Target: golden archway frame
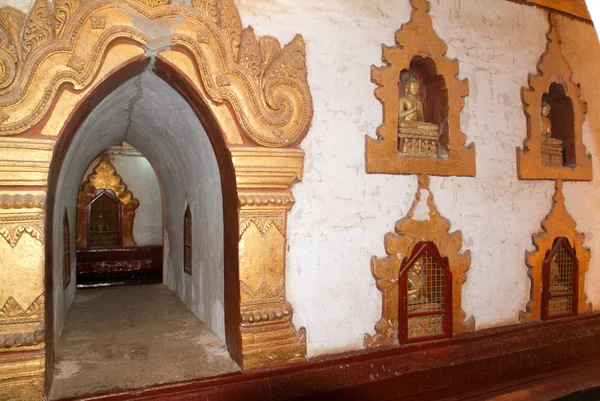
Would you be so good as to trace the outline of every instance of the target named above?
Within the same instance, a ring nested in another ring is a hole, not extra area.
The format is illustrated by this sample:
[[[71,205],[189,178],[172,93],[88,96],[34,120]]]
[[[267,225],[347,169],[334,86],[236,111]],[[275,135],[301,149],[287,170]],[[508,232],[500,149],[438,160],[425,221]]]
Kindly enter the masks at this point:
[[[114,90],[107,83],[119,71],[135,71],[141,65],[172,77],[189,92],[185,94],[203,103],[218,126],[235,171],[235,186],[238,198],[239,250],[240,323],[238,334],[240,340],[239,361],[244,368],[267,366],[302,361],[306,359],[306,340],[304,328],[297,330],[292,323],[292,307],[285,297],[286,221],[294,200],[290,187],[302,178],[304,153],[298,146],[309,130],[313,115],[312,98],[308,84],[303,37],[299,35],[282,48],[274,37],[256,37],[251,27],[244,28],[233,0],[194,0],[192,6],[171,4],[171,0],[56,0],[52,8],[47,0],[37,0],[28,16],[9,6],[0,10],[0,233],[13,230],[34,236],[38,247],[50,246],[51,241],[37,234],[51,210],[44,210],[44,200],[48,187],[48,169],[59,148],[69,147],[69,140],[60,141],[67,127],[77,126],[89,111],[89,98]],[[4,358],[0,364],[0,398],[43,385],[44,375],[51,367],[44,367],[45,349],[52,345],[38,341],[25,347],[12,347],[11,352],[28,352],[18,358]],[[31,279],[20,275],[0,284],[0,288],[27,308],[22,299],[32,298],[18,284]],[[33,245],[21,241],[12,245],[11,255],[0,254],[0,263],[31,254]],[[26,336],[16,324],[10,327],[14,336]],[[48,323],[49,317],[36,307],[37,318]],[[53,289],[39,286],[38,295],[49,294]],[[170,28],[146,30],[148,26]],[[144,18],[150,23],[137,25]]]
[[[563,237],[569,241],[569,245],[574,249],[578,262],[578,314],[592,312],[592,304],[588,301],[585,291],[585,277],[589,267],[589,261],[591,257],[591,250],[583,246],[585,239],[585,234],[576,231],[576,222],[569,213],[564,203],[565,199],[562,190],[563,185],[562,180],[557,180],[555,186],[556,190],[553,199],[551,210],[541,223],[542,231],[532,235],[532,240],[536,249],[532,252],[527,251],[525,259],[528,270],[528,275],[531,280],[531,288],[530,297],[525,310],[520,312],[520,322],[529,322],[541,320],[542,309],[543,263],[548,253],[552,248],[556,238]]]
[[[122,204],[122,219],[121,223],[122,247],[129,247],[136,246],[133,236],[133,224],[135,215],[135,211],[139,206],[139,200],[135,198],[122,179],[117,173],[116,169],[106,154],[104,154],[93,170],[93,171],[81,185],[78,195],[77,210],[77,249],[87,248],[87,207],[95,195],[96,191],[104,189],[113,191]]]
[[[462,286],[466,279],[466,272],[470,269],[471,257],[469,251],[459,253],[462,243],[462,235],[461,231],[449,232],[451,225],[449,221],[441,216],[435,205],[433,197],[429,187],[430,178],[423,174],[419,179],[419,184],[413,204],[405,217],[395,223],[395,233],[386,233],[384,243],[387,256],[383,258],[371,257],[371,268],[377,287],[382,293],[382,317],[375,326],[375,335],[365,334],[364,339],[364,348],[373,348],[383,346],[398,345],[399,315],[399,279],[402,263],[405,258],[410,258],[416,245],[421,242],[434,242],[442,257],[448,258],[448,266],[452,276],[452,317],[453,333],[458,334],[473,331],[475,327],[475,320],[472,315],[468,320],[462,306]],[[426,203],[428,210],[428,217],[415,217],[415,213],[421,202],[422,191],[427,193]]]
[[[382,55],[383,67],[371,66],[371,80],[377,85],[375,96],[383,105],[383,122],[377,131],[377,140],[366,135],[366,172],[371,173],[410,174],[426,174],[440,176],[475,176],[476,168],[474,143],[465,146],[467,138],[460,130],[460,115],[465,103],[463,98],[469,95],[468,79],[458,80],[459,64],[457,59],[446,58],[447,45],[435,32],[430,14],[430,2],[425,0],[410,0],[413,8],[410,21],[402,26],[395,34],[396,45],[392,47],[383,46]],[[444,78],[448,96],[448,157],[436,157],[403,155],[398,152],[398,110],[399,82],[402,71],[409,69],[412,61],[415,56],[433,60],[438,74]]]
[[[582,98],[580,86],[572,80],[573,72],[561,49],[561,39],[557,27],[556,15],[550,14],[550,27],[547,35],[547,46],[537,65],[537,75],[529,73],[528,82],[529,86],[521,90],[523,106],[527,122],[527,135],[523,144],[523,148],[517,147],[517,168],[519,180],[536,180],[540,179],[551,180],[557,179],[579,181],[588,181],[593,178],[592,161],[591,157],[582,141],[582,127],[588,107]],[[546,165],[542,164],[542,133],[541,106],[543,97],[553,83],[560,84],[565,89],[566,95],[572,102],[574,118],[574,142],[576,163],[574,167]]]

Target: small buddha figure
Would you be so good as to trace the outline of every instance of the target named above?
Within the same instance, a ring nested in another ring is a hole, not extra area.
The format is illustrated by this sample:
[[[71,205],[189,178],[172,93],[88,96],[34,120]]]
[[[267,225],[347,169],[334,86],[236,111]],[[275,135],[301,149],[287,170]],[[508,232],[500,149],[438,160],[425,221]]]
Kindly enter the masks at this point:
[[[419,259],[409,271],[407,276],[408,288],[408,305],[414,305],[427,303],[426,288],[426,276],[423,271],[422,263],[422,259]]]
[[[548,165],[563,166],[563,144],[562,140],[552,137],[552,124],[549,116],[551,111],[551,107],[548,103],[544,101],[541,106],[541,132],[542,154],[542,164]]]
[[[552,131],[552,127],[550,118],[548,117],[551,111],[551,107],[548,103],[544,101],[541,106],[541,112],[542,118],[541,116],[542,126],[542,140],[544,140],[551,137]]]
[[[417,155],[421,155],[438,156],[439,126],[431,123],[425,122],[424,117],[422,100],[419,97],[420,85],[417,79],[411,76],[406,83],[404,90],[404,95],[400,96],[398,100],[398,117],[399,123],[398,134],[400,142],[399,147],[400,152]]]

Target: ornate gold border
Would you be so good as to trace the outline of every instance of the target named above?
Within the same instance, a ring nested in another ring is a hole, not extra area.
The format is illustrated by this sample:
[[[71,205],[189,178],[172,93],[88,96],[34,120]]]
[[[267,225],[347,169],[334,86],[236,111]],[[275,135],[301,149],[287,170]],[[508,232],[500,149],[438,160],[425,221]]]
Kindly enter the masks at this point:
[[[377,130],[377,140],[366,135],[366,169],[368,173],[413,174],[426,174],[442,176],[475,176],[475,145],[464,146],[467,139],[460,129],[460,114],[464,104],[463,98],[469,94],[468,80],[458,80],[459,69],[458,60],[445,57],[447,45],[435,32],[429,12],[431,3],[425,0],[410,0],[413,8],[410,21],[402,26],[395,34],[395,47],[382,46],[384,67],[371,67],[371,79],[378,86],[375,91],[375,96],[383,104],[383,123]],[[436,158],[400,155],[397,150],[398,114],[398,85],[401,71],[409,68],[411,61],[416,56],[432,59],[436,66],[438,74],[444,77],[448,93],[449,154],[447,158],[441,157]]]
[[[573,72],[561,49],[561,39],[557,27],[556,16],[551,14],[549,18],[550,26],[547,36],[547,46],[539,61],[537,68],[537,75],[529,74],[528,81],[529,87],[521,90],[524,111],[527,121],[527,136],[523,144],[523,148],[517,147],[517,168],[519,179],[525,180],[546,179],[579,180],[591,180],[593,175],[591,155],[587,151],[582,141],[582,128],[587,110],[587,105],[582,99],[580,86],[572,80]],[[565,88],[566,94],[572,101],[574,114],[574,130],[576,167],[543,165],[541,159],[541,110],[542,98],[552,83],[559,83]]]
[[[587,301],[587,296],[585,292],[585,277],[588,270],[591,253],[589,249],[583,246],[585,239],[585,234],[576,231],[576,223],[566,208],[562,191],[563,184],[561,180],[557,180],[555,186],[556,190],[553,199],[553,203],[549,213],[541,223],[542,231],[532,235],[532,240],[536,249],[533,253],[527,250],[525,259],[528,270],[528,275],[531,280],[531,289],[530,298],[525,311],[520,311],[520,319],[523,323],[541,320],[542,296],[542,266],[547,253],[551,249],[556,238],[561,237],[567,238],[570,244],[575,251],[579,265],[579,273],[578,314],[592,312],[592,304]]]
[[[94,197],[97,190],[107,189],[112,190],[123,205],[121,226],[122,228],[122,242],[124,247],[129,247],[136,246],[133,236],[133,224],[135,216],[135,211],[139,206],[139,202],[127,188],[127,186],[122,179],[117,173],[116,169],[110,161],[108,155],[103,154],[100,160],[94,168],[92,173],[88,177],[86,181],[82,183],[78,194],[77,213],[77,248],[87,248],[87,208],[90,202]]]
[[[307,133],[313,114],[312,101],[306,77],[304,40],[298,35],[287,45],[282,48],[276,39],[268,36],[257,39],[251,27],[243,28],[240,17],[232,0],[193,0],[193,7],[171,4],[171,0],[119,0],[118,4],[107,0],[56,0],[52,9],[46,0],[37,0],[29,16],[11,7],[0,8],[0,115],[0,135],[17,135],[38,124],[49,110],[61,87],[69,82],[76,91],[87,88],[102,66],[102,56],[110,45],[122,39],[133,40],[149,48],[170,44],[172,48],[181,47],[192,53],[201,72],[202,83],[210,99],[218,103],[226,102],[231,106],[248,141],[264,146],[279,147],[297,145]],[[153,20],[173,21],[172,32],[153,41],[141,30],[134,26],[130,17],[132,13]]]
[[[461,304],[462,294],[462,286],[466,279],[466,273],[470,267],[471,258],[469,251],[459,253],[462,243],[462,235],[461,231],[449,232],[451,225],[449,221],[441,216],[435,205],[432,193],[429,188],[429,177],[423,174],[419,179],[419,184],[413,204],[407,215],[395,224],[395,233],[386,233],[384,243],[387,257],[383,258],[371,257],[371,268],[377,287],[382,293],[382,317],[376,325],[374,335],[365,334],[364,341],[365,348],[371,348],[398,344],[399,304],[399,277],[402,260],[411,256],[414,246],[423,241],[431,241],[436,245],[441,256],[448,258],[448,265],[452,275],[452,314],[453,330],[455,334],[473,331],[475,327],[475,320],[472,315],[468,320]],[[427,217],[415,217],[415,212],[422,202],[421,198],[423,190],[427,192],[426,204],[428,208]]]

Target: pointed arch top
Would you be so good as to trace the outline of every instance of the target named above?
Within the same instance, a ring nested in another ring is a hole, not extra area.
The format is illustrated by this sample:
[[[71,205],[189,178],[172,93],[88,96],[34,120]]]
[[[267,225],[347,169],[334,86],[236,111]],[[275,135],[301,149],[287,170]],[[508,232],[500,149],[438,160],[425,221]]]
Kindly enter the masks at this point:
[[[296,147],[309,130],[313,115],[312,100],[307,80],[304,39],[299,35],[282,48],[274,37],[257,38],[251,26],[244,28],[233,0],[194,0],[192,6],[171,4],[171,0],[90,0],[56,0],[52,7],[47,0],[37,0],[28,16],[11,7],[0,8],[0,136],[19,135],[39,124],[50,111],[62,88],[69,87],[76,91],[86,91],[97,77],[110,73],[101,67],[109,49],[116,44],[126,42],[138,44],[146,57],[162,58],[170,52],[184,52],[191,58],[206,96],[216,104],[227,104],[232,110],[245,142],[268,147]],[[144,19],[150,20],[147,24],[139,23]]]

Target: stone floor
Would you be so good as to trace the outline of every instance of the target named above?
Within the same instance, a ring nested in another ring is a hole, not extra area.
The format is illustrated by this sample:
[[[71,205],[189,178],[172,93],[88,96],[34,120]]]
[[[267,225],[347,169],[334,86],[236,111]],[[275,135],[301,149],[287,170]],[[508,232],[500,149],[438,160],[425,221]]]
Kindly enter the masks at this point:
[[[63,398],[129,388],[138,388],[150,385],[218,375],[238,371],[239,367],[232,361],[224,345],[211,330],[193,315],[163,284],[158,285],[134,286],[78,290],[66,321],[56,352],[56,364],[50,400],[55,400]]]

